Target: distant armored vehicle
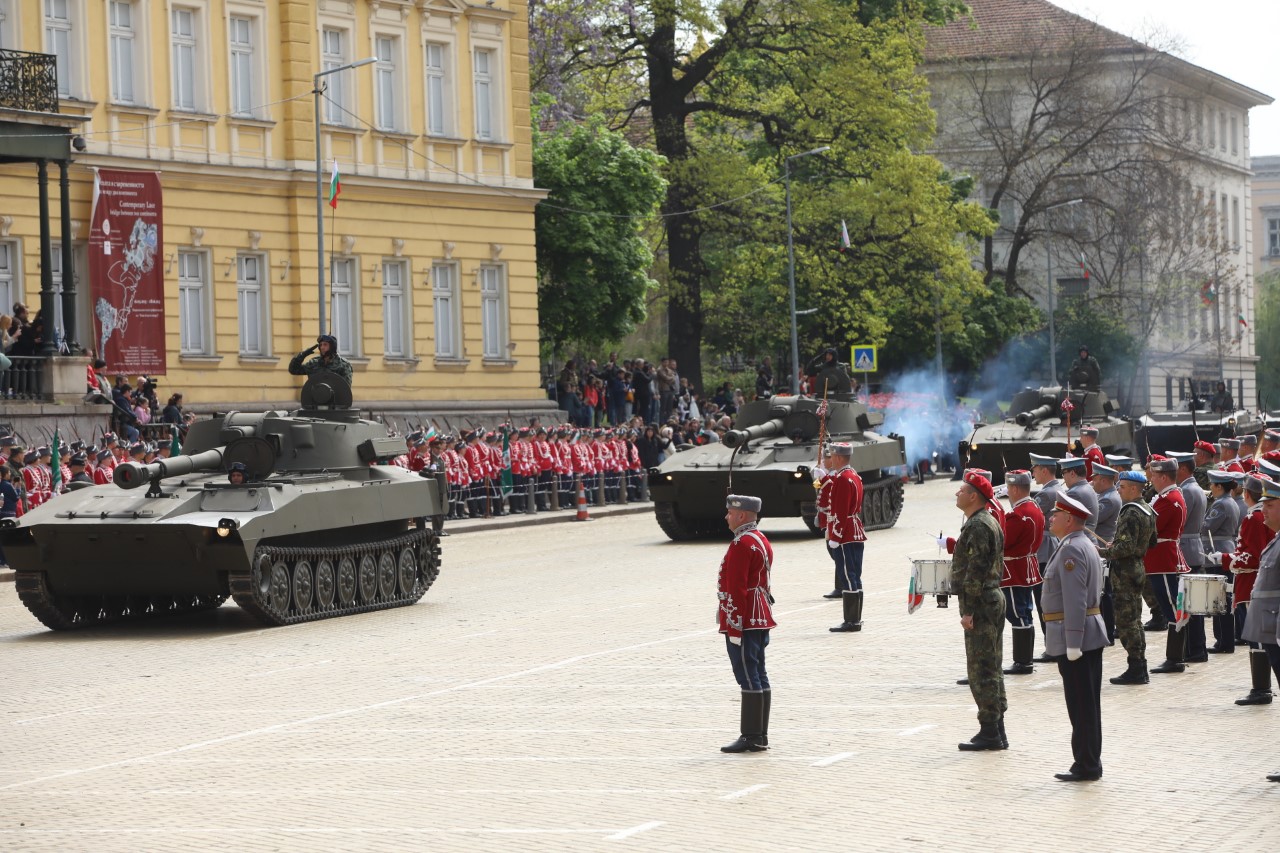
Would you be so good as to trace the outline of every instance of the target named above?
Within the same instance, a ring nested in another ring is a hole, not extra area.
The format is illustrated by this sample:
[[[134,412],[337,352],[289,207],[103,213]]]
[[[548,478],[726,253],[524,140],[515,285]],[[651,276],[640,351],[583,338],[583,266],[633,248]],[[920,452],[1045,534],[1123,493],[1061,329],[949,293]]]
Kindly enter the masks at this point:
[[[816,494],[813,470],[817,463],[817,448],[822,422],[818,413],[821,401],[810,397],[780,396],[748,403],[738,413],[735,429],[727,432],[722,442],[698,446],[674,454],[649,473],[649,488],[659,526],[673,541],[728,534],[724,520],[724,499],[729,490],[731,463],[733,491],[762,498],[762,517],[802,517],[813,533],[820,533],[816,519]],[[902,466],[906,465],[901,436],[882,436],[872,431],[884,418],[845,394],[846,399],[829,401],[825,424],[828,440],[852,443],[851,466],[861,475],[865,486],[862,516],[866,528],[872,530],[893,527],[903,506]]]
[[[291,414],[232,412],[190,425],[185,454],[147,464],[123,463],[114,470],[114,484],[71,490],[18,519],[8,519],[0,533],[21,600],[44,625],[59,630],[219,607],[229,597],[265,624],[286,624],[413,604],[430,588],[439,571],[438,521],[445,510],[441,481],[381,463],[403,451],[403,443],[387,437],[384,425],[360,419],[347,382],[333,373],[313,373],[301,391],[301,409]],[[229,482],[228,470],[244,471],[243,483]]]
[[[1068,451],[1068,412],[1062,408],[1067,395],[1060,386],[1026,388],[1014,395],[1007,418],[995,423],[977,425],[968,439],[959,444],[959,458],[964,467],[990,470],[998,483],[1006,470],[1029,468],[1029,453],[1064,458]],[[1073,388],[1069,393],[1071,447],[1075,445],[1082,424],[1098,429],[1097,441],[1105,453],[1126,453],[1134,450],[1134,430],[1132,422],[1114,414],[1114,407],[1104,392]]]
[[[1143,414],[1137,421],[1137,449],[1141,454],[1162,453],[1166,450],[1189,451],[1196,440],[1216,442],[1220,439],[1260,433],[1267,425],[1265,418],[1245,409],[1228,412],[1212,412],[1208,410],[1207,399],[1183,400],[1174,410]]]

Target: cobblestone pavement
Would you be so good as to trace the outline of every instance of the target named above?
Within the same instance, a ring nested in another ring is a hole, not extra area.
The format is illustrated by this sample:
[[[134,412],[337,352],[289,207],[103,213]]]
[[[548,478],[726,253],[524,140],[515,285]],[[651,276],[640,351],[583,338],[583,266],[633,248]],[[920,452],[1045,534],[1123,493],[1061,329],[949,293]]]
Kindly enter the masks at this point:
[[[12,583],[0,585],[0,850],[711,850],[958,850],[1025,849],[1065,843],[1092,849],[1243,849],[1280,840],[1280,788],[1263,777],[1280,769],[1280,704],[1246,709],[1232,703],[1249,688],[1246,655],[1218,658],[1139,688],[1104,687],[1104,781],[1070,786],[1051,777],[1070,766],[1069,729],[1055,667],[1009,679],[1008,752],[965,754],[955,748],[978,728],[968,690],[953,682],[965,672],[958,612],[933,607],[906,615],[908,557],[936,557],[936,533],[960,529],[949,482],[908,485],[906,511],[896,529],[872,534],[866,557],[866,628],[858,635],[830,635],[840,607],[819,597],[831,588],[832,562],[796,519],[773,522],[778,627],[768,658],[775,696],[769,753],[728,757],[717,748],[736,737],[738,695],[713,620],[715,574],[724,543],[668,543],[649,514],[490,531],[446,538],[443,572],[434,589],[415,607],[264,631],[233,605],[187,619],[72,634],[45,631],[17,601]],[[1122,649],[1105,654],[1106,677],[1124,669]]]

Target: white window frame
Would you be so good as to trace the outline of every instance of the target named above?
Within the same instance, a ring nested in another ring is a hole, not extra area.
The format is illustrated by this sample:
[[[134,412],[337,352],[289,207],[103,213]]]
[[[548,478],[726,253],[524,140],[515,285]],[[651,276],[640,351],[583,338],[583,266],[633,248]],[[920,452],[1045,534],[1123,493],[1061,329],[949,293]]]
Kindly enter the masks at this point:
[[[9,314],[12,310],[12,306],[17,302],[21,301],[21,243],[16,240],[0,240],[0,313]]]
[[[210,257],[208,252],[194,249],[179,249],[177,255],[179,334],[179,349],[181,355],[211,355],[213,351],[212,303],[210,269]]]
[[[455,55],[454,45],[446,42],[427,40],[423,44],[424,67],[424,84],[426,135],[451,138],[456,132],[456,96],[454,92],[454,70],[452,62]],[[432,64],[432,51],[439,51],[439,63]]]
[[[413,358],[412,318],[412,300],[408,263],[402,259],[384,258],[382,262],[382,314],[384,330],[384,342],[383,353],[385,358],[408,359]]]
[[[1239,152],[1239,120],[1237,116],[1233,114],[1230,118],[1231,140],[1231,154],[1236,156]]]
[[[373,50],[372,55],[378,59],[373,66],[375,122],[378,129],[388,131],[401,131],[405,129],[403,98],[404,37],[399,33],[375,31],[371,36]]]
[[[458,264],[451,262],[437,262],[432,265],[431,274],[435,356],[444,359],[459,359],[463,358],[460,294]]]
[[[347,113],[355,114],[354,93],[352,84],[346,77],[347,71],[325,75],[321,84],[325,87],[324,120],[328,124],[346,126],[350,124],[350,118]],[[351,62],[351,43],[353,32],[349,27],[336,26],[325,24],[321,26],[320,50],[322,71],[341,67]],[[330,51],[329,39],[331,33],[339,38],[339,52]]]
[[[139,38],[140,12],[144,11],[141,3],[130,0],[107,0],[109,73],[110,82],[109,93],[112,103],[131,105],[144,103],[146,98],[140,97],[139,44],[146,44],[144,39]],[[117,14],[121,10],[127,10],[128,22],[121,23]]]
[[[473,130],[475,139],[482,141],[499,141],[503,139],[505,124],[502,119],[503,105],[501,49],[499,45],[488,43],[478,43],[472,47],[473,115]],[[488,66],[484,71],[480,69],[481,64]],[[482,55],[487,59],[481,63]]]
[[[261,117],[262,104],[265,99],[262,94],[263,73],[261,56],[263,44],[262,34],[264,30],[261,17],[232,7],[228,9],[226,24],[228,44],[228,109],[234,116],[257,119]],[[244,32],[238,33],[242,23]],[[236,40],[242,36],[245,40]]]
[[[169,23],[171,73],[170,75],[172,109],[188,112],[207,112],[208,101],[206,84],[207,48],[208,40],[204,29],[206,21],[205,8],[201,6],[175,4],[170,8]],[[182,14],[190,15],[190,33],[178,34],[178,23]],[[181,57],[188,50],[190,54],[190,68],[184,69]]]
[[[1271,216],[1266,218],[1267,230],[1267,257],[1280,257],[1280,216]]]
[[[272,353],[270,334],[270,303],[269,264],[265,253],[239,252],[235,260],[238,331],[238,351],[241,356],[258,357],[269,357]]]
[[[54,55],[57,59],[58,82],[57,87],[60,98],[78,98],[83,91],[82,78],[82,64],[78,58],[84,55],[82,34],[84,17],[80,0],[41,0],[42,27],[45,53]]]
[[[360,328],[360,284],[359,265],[355,256],[335,256],[330,261],[330,328],[338,340],[338,353],[344,356],[358,357],[361,351]]]
[[[495,264],[481,264],[476,272],[481,299],[481,322],[482,358],[489,360],[506,360],[511,356],[507,346],[510,337],[505,265]]]

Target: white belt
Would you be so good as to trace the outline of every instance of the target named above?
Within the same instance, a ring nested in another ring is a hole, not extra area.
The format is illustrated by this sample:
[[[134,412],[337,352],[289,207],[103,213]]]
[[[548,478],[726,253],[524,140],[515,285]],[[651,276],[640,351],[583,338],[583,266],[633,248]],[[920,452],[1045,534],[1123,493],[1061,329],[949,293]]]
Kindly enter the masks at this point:
[[[1157,538],[1156,542],[1159,543],[1178,542],[1181,540],[1178,538]]]
[[[1033,553],[1019,556],[1007,556],[1003,557],[1003,561],[1009,561],[1024,560],[1030,557],[1037,556]]]

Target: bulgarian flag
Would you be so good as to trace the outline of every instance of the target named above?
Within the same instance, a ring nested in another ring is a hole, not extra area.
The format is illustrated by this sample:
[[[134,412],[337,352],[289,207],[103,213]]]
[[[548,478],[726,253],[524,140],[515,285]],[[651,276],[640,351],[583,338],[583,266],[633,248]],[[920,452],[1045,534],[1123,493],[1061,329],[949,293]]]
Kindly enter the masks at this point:
[[[1177,597],[1175,605],[1175,626],[1177,630],[1181,630],[1189,622],[1191,615],[1186,609],[1186,594],[1185,585],[1183,580],[1180,576]]]
[[[339,170],[336,158],[332,162],[332,167],[329,191],[329,206],[335,210],[338,205],[338,198],[341,191],[341,184]]]
[[[178,425],[174,425],[171,431],[170,453],[171,457],[181,455],[182,447],[179,437]]]
[[[1217,295],[1216,283],[1212,279],[1207,281],[1202,285],[1200,294],[1202,302],[1205,306],[1210,306],[1216,301]]]
[[[1240,325],[1244,328],[1249,328],[1249,324],[1247,322],[1242,312],[1238,316],[1238,321]]]
[[[839,251],[842,253],[847,249],[851,247],[851,243],[850,238],[845,221],[842,219],[841,226],[841,234],[840,247]]]
[[[917,591],[917,575],[913,562],[913,566],[909,582],[907,601],[909,615],[913,613],[923,605],[924,595]]]

